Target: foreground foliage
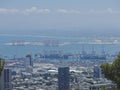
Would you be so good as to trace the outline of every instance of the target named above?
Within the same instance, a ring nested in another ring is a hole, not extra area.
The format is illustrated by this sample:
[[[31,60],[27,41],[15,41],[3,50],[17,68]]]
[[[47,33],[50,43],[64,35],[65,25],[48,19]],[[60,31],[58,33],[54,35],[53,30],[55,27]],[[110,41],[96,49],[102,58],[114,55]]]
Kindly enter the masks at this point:
[[[112,64],[106,63],[105,63],[101,65],[102,72],[105,76],[106,79],[107,77],[107,79],[112,81],[116,84],[119,89],[120,90],[120,52],[118,56],[115,60],[114,60]],[[114,89],[113,88],[113,90],[114,90]]]
[[[0,76],[2,72],[4,68],[4,66],[5,60],[1,58],[0,59]]]

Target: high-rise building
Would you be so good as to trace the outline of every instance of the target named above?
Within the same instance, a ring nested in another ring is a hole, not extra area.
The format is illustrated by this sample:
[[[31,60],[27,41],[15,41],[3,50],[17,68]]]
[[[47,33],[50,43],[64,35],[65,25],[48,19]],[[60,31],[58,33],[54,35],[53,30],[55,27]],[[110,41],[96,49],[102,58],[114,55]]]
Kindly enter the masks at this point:
[[[59,67],[58,70],[58,90],[70,90],[70,80],[69,67]]]
[[[12,78],[12,73],[10,69],[4,69],[4,86],[5,90],[12,90],[12,86],[11,82]]]
[[[32,57],[29,53],[26,57],[26,66],[30,66],[33,67],[33,62]]]
[[[4,70],[1,75],[0,78],[0,90],[12,90],[12,86],[11,82],[12,78],[12,73],[10,69],[4,69]]]
[[[101,71],[101,67],[96,65],[94,67],[94,78],[104,78],[104,76]]]

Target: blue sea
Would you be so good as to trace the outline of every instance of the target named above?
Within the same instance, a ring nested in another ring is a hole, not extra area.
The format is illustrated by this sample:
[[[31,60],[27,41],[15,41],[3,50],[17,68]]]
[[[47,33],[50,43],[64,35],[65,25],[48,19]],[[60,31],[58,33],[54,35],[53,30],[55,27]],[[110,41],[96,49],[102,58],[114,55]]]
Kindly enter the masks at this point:
[[[97,38],[81,37],[68,37],[58,36],[60,37],[54,36],[48,36],[32,35],[9,35],[5,34],[7,35],[0,35],[0,57],[4,57],[13,58],[14,56],[19,57],[24,57],[28,54],[30,54],[34,55],[38,53],[53,53],[59,51],[64,53],[68,53],[79,54],[81,53],[83,49],[88,53],[91,53],[94,47],[94,51],[97,53],[95,54],[101,54],[103,50],[104,50],[106,54],[118,54],[116,53],[120,52],[120,44],[79,44],[75,42],[92,42]],[[61,43],[65,43],[64,44],[56,46],[37,45],[6,45],[6,43],[10,43],[14,41],[18,41],[31,42],[36,42],[53,41],[57,41]],[[68,44],[65,44],[66,43]]]

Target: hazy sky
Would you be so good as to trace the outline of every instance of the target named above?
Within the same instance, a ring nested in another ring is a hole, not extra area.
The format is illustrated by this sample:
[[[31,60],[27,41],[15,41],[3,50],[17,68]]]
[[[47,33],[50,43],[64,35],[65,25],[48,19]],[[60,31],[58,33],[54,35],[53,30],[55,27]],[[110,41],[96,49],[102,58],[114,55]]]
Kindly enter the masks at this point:
[[[99,32],[100,30],[105,31],[103,30],[108,31],[108,30],[111,32],[113,30],[119,31],[120,29],[120,0],[0,0],[0,32],[8,32],[8,33],[12,31],[17,32],[29,31],[34,32],[32,31],[51,30],[78,30],[82,32],[83,31],[85,30],[94,31],[92,32],[97,31]]]

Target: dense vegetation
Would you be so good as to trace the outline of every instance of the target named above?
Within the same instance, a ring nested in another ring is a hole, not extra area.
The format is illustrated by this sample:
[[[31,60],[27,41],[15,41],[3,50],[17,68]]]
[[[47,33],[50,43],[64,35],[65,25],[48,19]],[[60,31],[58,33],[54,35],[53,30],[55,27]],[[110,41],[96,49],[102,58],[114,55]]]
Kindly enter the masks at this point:
[[[1,58],[0,59],[0,76],[4,68],[4,64],[5,60]]]
[[[105,63],[101,65],[102,71],[102,72],[105,76],[105,78],[107,78],[109,80],[113,81],[117,86],[118,90],[120,90],[120,52],[118,56],[113,62],[114,63],[108,64],[110,63]]]

